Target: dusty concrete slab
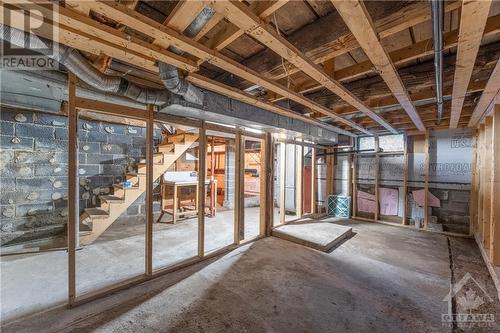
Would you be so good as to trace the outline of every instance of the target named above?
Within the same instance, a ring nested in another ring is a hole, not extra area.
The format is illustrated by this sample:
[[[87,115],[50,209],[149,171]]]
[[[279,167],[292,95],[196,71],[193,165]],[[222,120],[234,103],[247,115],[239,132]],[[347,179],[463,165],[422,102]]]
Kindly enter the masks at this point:
[[[451,332],[451,328],[443,327],[442,316],[448,309],[443,299],[451,287],[450,252],[453,271],[457,280],[469,271],[493,297],[496,292],[474,240],[446,236],[372,223],[351,220],[345,224],[353,228],[355,236],[330,253],[324,253],[273,237],[269,237],[244,246],[216,259],[204,262],[81,306],[71,309],[62,307],[2,326],[2,333],[45,332],[219,332],[370,332],[392,333]],[[496,301],[486,312],[500,319],[500,305]],[[484,331],[499,331],[498,319],[494,327]],[[482,330],[468,330],[465,332],[479,332]]]
[[[322,251],[326,252],[328,251],[352,235],[352,229],[351,227],[325,222],[320,222],[313,220],[289,224],[277,227],[272,232],[273,236]]]

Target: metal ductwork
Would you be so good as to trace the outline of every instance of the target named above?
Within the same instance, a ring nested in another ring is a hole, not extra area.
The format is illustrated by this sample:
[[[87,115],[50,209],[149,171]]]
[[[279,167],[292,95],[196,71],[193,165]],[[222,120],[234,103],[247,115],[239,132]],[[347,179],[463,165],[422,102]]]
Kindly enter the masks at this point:
[[[29,44],[31,49],[40,50],[52,49],[57,46],[58,52],[54,54],[41,51],[39,52],[63,65],[80,79],[89,85],[101,91],[107,92],[123,96],[135,101],[146,104],[152,104],[160,106],[169,102],[171,95],[169,91],[157,89],[153,89],[141,87],[121,77],[107,75],[100,72],[85,59],[78,51],[63,45],[22,31],[0,23],[0,37],[1,39],[19,47],[24,47]]]
[[[186,101],[197,104],[203,105],[204,98],[204,94],[196,87],[182,77],[178,69],[174,66],[163,62],[159,62],[159,70],[160,78],[167,89],[175,94],[183,96]],[[188,27],[185,29],[184,34],[188,37],[192,38],[198,34],[213,16],[215,12],[212,8],[204,7],[203,9]],[[170,47],[169,50],[174,53],[181,55],[185,52],[174,47]]]
[[[433,40],[435,74],[436,94],[437,116],[437,124],[439,125],[441,121],[443,113],[443,89],[442,85],[443,65],[443,23],[444,19],[443,0],[431,0],[432,12]]]

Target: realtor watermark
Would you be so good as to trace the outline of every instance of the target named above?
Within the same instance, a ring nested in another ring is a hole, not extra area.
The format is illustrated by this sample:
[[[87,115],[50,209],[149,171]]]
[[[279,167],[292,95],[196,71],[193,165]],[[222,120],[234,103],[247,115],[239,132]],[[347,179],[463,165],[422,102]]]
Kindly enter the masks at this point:
[[[493,313],[488,313],[489,306],[495,302],[486,291],[483,286],[474,279],[470,273],[466,273],[459,282],[450,286],[450,291],[443,300],[448,303],[448,310],[446,314],[442,314],[442,326],[449,328],[455,327],[463,329],[486,328],[492,328],[495,324],[495,317]]]
[[[1,41],[1,46],[0,69],[15,70],[53,70],[58,69],[59,63],[52,58],[59,53],[58,43],[52,42],[59,40],[57,25],[56,25],[57,6],[50,2],[43,2],[29,3],[20,1],[19,3],[14,2],[7,4],[2,4],[3,8],[3,24],[4,34],[7,38]]]

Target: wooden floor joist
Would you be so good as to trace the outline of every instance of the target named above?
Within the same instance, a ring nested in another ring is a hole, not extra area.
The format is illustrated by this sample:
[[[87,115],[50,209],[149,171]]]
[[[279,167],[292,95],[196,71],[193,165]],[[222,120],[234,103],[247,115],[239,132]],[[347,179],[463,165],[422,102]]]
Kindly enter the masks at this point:
[[[392,61],[380,42],[373,23],[364,5],[360,0],[354,1],[331,1],[361,46],[365,53],[376,68],[379,74],[384,80],[395,97],[407,113],[414,123],[418,130],[423,131],[425,127],[421,120],[395,67]]]
[[[219,0],[217,1],[212,1],[214,9],[219,12],[223,12],[227,19],[236,25],[247,34],[251,36],[271,49],[322,85],[359,110],[365,113],[389,131],[397,134],[397,132],[391,125],[365,105],[361,101],[338,82],[325,73],[324,70],[309,59],[299,50],[284,38],[276,33],[274,29],[256,15],[243,3],[236,1],[231,1]]]
[[[94,11],[103,15],[121,24],[133,27],[134,29],[150,36],[155,39],[155,43],[159,43],[162,45],[166,43],[193,55],[209,63],[236,75],[264,88],[286,97],[306,107],[330,117],[335,121],[339,122],[367,134],[371,135],[372,133],[349,120],[340,117],[327,108],[275,82],[264,77],[258,73],[244,66],[224,55],[180,34],[174,30],[159,23],[137,12],[115,2],[109,2],[97,1],[89,4],[90,8]],[[78,21],[81,15],[74,13],[74,19]]]
[[[475,108],[468,125],[470,127],[476,127],[488,110],[492,109],[495,107],[494,103],[496,98],[500,91],[500,58],[499,58],[494,69],[491,74],[487,84],[482,94],[480,99]]]
[[[458,42],[454,81],[453,82],[453,94],[451,112],[450,128],[456,128],[460,119],[461,111],[467,89],[475,63],[476,58],[482,39],[483,32],[486,24],[491,4],[491,0],[463,0],[462,5]]]

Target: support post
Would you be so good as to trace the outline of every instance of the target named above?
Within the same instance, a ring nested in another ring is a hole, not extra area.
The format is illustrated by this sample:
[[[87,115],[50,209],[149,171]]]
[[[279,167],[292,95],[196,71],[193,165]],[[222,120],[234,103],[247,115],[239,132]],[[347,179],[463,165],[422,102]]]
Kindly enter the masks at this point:
[[[153,153],[153,146],[154,109],[154,105],[148,105],[148,118],[146,124],[146,180],[147,185],[146,190],[146,237],[145,242],[146,246],[145,261],[145,275],[152,275],[153,267],[152,263],[153,225]]]
[[[79,189],[78,166],[78,113],[75,102],[76,96],[76,89],[77,77],[69,71],[68,76],[68,129],[68,223],[67,229],[68,235],[68,303],[70,307],[75,303],[76,295],[76,247],[78,246],[79,220]]]
[[[500,192],[500,121],[500,105],[496,105],[493,112],[493,116],[492,133],[493,137],[492,144],[492,164],[491,162],[492,170],[492,180],[490,189],[492,202],[497,202],[497,203],[491,205],[491,224],[490,247],[490,258],[493,264],[500,267],[500,205],[494,198],[495,194],[498,195]]]
[[[206,193],[205,185],[206,173],[206,137],[205,124],[203,121],[201,127],[199,130],[199,148],[198,159],[199,163],[198,168],[198,196],[199,200],[198,207],[198,255],[200,258],[204,257],[205,241],[205,215]]]
[[[334,154],[334,149],[330,147],[330,148],[325,149],[327,154],[325,159],[326,165],[326,193],[327,197],[330,195],[334,194],[334,186],[335,168],[334,157],[333,152]]]

